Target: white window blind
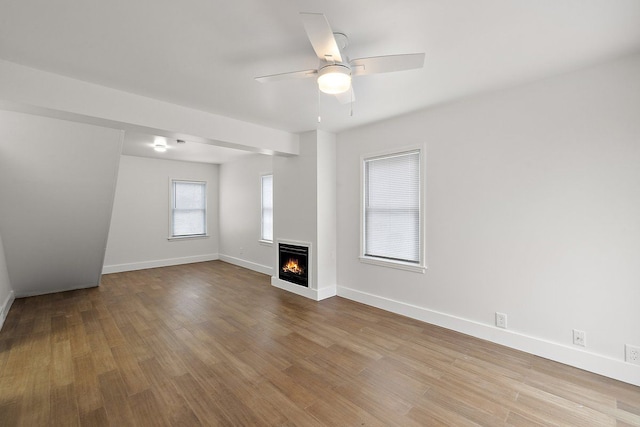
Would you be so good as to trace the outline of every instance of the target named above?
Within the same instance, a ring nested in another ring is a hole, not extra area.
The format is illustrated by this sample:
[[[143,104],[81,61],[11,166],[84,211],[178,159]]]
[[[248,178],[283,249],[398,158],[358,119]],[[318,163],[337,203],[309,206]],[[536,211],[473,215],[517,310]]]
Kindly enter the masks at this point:
[[[372,158],[364,160],[364,241],[363,248],[364,256],[411,263],[421,264],[421,243],[420,156],[420,150]]]
[[[206,235],[206,182],[185,181],[173,180],[172,185],[171,234],[172,237],[182,237]]]
[[[261,177],[261,239],[267,241],[273,241],[273,175],[266,175]]]

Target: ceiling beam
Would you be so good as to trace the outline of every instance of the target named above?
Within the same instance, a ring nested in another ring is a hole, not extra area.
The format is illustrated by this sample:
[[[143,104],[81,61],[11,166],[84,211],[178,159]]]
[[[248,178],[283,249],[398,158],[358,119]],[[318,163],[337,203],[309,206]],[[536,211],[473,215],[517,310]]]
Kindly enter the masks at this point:
[[[107,127],[148,133],[171,138],[179,138],[218,146],[274,155],[297,155],[299,151],[299,136],[293,133],[198,110],[94,84],[0,60],[0,108]]]

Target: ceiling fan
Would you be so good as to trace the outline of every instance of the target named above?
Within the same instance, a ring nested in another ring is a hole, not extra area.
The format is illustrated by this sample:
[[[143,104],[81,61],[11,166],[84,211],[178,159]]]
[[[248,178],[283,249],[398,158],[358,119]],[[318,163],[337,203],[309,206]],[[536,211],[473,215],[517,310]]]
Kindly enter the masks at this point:
[[[314,50],[320,61],[318,68],[306,70],[256,77],[259,82],[271,82],[290,79],[316,77],[320,92],[335,95],[341,103],[349,103],[355,100],[351,83],[352,77],[373,74],[422,68],[424,65],[425,53],[390,55],[349,60],[344,51],[348,44],[348,39],[345,34],[333,32],[324,14],[304,12],[300,14],[308,37]]]

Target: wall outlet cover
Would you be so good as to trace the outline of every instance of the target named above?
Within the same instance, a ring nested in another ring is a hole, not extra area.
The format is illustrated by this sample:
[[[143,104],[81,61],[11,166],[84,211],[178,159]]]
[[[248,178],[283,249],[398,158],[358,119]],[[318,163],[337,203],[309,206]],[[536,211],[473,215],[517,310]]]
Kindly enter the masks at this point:
[[[574,329],[573,332],[573,344],[579,346],[586,347],[586,333],[583,331]]]
[[[640,346],[635,346],[627,344],[626,346],[625,344],[625,361],[633,364],[640,365]]]
[[[507,315],[503,313],[496,312],[495,315],[495,323],[497,327],[506,329],[507,327]]]

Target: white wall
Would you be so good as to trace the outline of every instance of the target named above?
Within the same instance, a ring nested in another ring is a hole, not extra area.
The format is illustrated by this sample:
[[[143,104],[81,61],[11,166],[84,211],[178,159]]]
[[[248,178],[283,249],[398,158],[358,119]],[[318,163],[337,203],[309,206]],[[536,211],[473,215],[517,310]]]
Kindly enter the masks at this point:
[[[335,251],[336,239],[335,216],[336,194],[335,168],[336,140],[334,135],[321,131],[310,131],[300,135],[300,155],[295,157],[274,157],[274,243],[279,239],[290,241],[311,243],[309,286],[306,288],[272,277],[272,285],[318,300],[336,295],[336,274]],[[277,249],[274,253],[274,266],[277,262]]]
[[[104,273],[108,273],[218,259],[219,236],[218,231],[218,201],[219,169],[218,165],[143,158],[123,155],[121,158],[110,230],[105,258]],[[169,187],[170,179],[207,181],[207,196],[208,238],[201,238],[174,240],[169,241]]]
[[[94,286],[99,284],[113,202],[113,197],[122,142],[122,131],[60,120],[0,110],[0,227],[11,285],[17,297]]]
[[[308,132],[300,135],[300,155],[292,157],[283,157],[277,156],[273,158],[274,176],[274,240],[278,238],[314,243],[317,235],[317,137],[316,132]]]
[[[333,289],[329,293],[335,294],[337,282],[337,270],[336,249],[337,241],[336,228],[337,224],[336,207],[336,135],[318,130],[317,135],[317,180],[316,184],[317,192],[317,248],[316,252],[318,288]]]
[[[14,298],[14,292],[12,286],[11,286],[7,268],[5,254],[1,236],[0,237],[0,330],[1,330]]]
[[[623,362],[625,343],[640,345],[640,162],[640,55],[624,60],[386,121],[338,135],[338,262],[339,294],[524,350],[640,385],[640,368]],[[359,263],[359,156],[393,147],[421,143],[427,144],[426,275]],[[573,328],[586,331],[587,348],[572,346]],[[493,325],[496,310],[508,314],[508,331],[496,329]]]
[[[273,173],[273,156],[255,154],[242,157],[235,161],[220,165],[220,259],[225,261],[261,272],[269,275],[273,274],[274,245],[259,242],[261,235],[261,176]]]

